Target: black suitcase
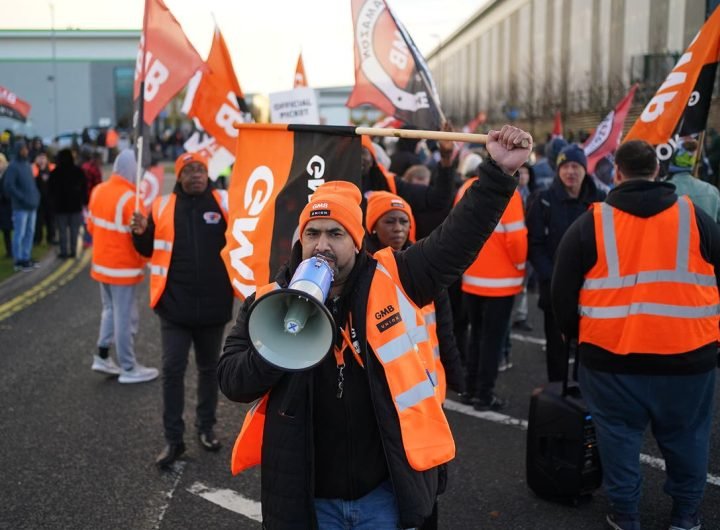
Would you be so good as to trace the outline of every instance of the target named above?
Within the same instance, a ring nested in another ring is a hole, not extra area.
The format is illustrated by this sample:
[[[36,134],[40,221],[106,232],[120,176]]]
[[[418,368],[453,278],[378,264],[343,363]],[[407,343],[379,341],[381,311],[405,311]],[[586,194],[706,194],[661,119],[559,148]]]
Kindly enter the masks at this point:
[[[600,487],[602,480],[602,472],[592,418],[586,407],[581,395],[579,386],[575,383],[568,384],[567,376],[562,383],[551,383],[533,391],[530,402],[527,437],[526,462],[526,475],[528,486],[540,497],[550,500],[574,504],[590,497],[594,491]]]

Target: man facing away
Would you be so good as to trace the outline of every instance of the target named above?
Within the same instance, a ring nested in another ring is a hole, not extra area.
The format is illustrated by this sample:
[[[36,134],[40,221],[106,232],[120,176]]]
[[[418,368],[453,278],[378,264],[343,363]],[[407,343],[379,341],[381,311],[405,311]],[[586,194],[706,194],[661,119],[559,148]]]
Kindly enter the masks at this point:
[[[263,525],[268,529],[343,528],[393,529],[419,527],[431,513],[437,496],[445,487],[438,469],[455,456],[454,442],[436,393],[437,375],[434,371],[434,357],[421,308],[431,302],[436,292],[454,282],[470,264],[493,231],[518,183],[513,175],[528,156],[533,139],[518,128],[506,126],[489,134],[488,151],[495,161],[488,161],[480,168],[481,176],[441,226],[420,242],[399,253],[388,247],[371,256],[365,250],[360,191],[349,182],[331,181],[318,188],[299,218],[299,235],[289,266],[278,275],[276,283],[258,289],[259,294],[286,285],[301,260],[321,255],[334,271],[334,279],[326,305],[339,331],[333,353],[311,370],[291,373],[267,363],[254,349],[248,333],[248,311],[255,297],[248,297],[226,342],[218,368],[221,391],[233,401],[248,402],[263,398],[247,418],[233,454],[235,471],[260,463]],[[525,140],[529,148],[518,147]]]
[[[222,446],[214,433],[218,397],[217,366],[225,325],[232,317],[233,291],[220,252],[225,245],[225,232],[227,228],[227,192],[213,189],[209,182],[207,158],[198,153],[183,153],[175,162],[177,181],[172,194],[159,197],[154,201],[149,218],[135,212],[132,224],[134,244],[139,253],[151,259],[150,304],[159,316],[162,348],[163,400],[163,424],[166,443],[155,464],[164,469],[184,453],[184,380],[191,343],[194,347],[198,375],[196,425],[198,440],[202,448],[208,451],[217,451]]]
[[[671,183],[655,182],[659,167],[653,147],[642,141],[631,141],[621,145],[616,154],[616,185],[604,203],[596,203],[568,229],[558,248],[552,282],[552,304],[561,330],[566,338],[578,338],[580,388],[594,421],[603,469],[604,487],[613,511],[606,519],[609,529],[640,530],[638,510],[642,480],[639,457],[648,423],[666,462],[665,490],[673,499],[670,530],[700,530],[699,511],[706,482],[717,351],[719,317],[720,227],[703,211],[684,197],[678,198]]]
[[[136,159],[133,150],[127,148],[118,155],[109,180],[97,186],[90,197],[87,227],[94,239],[91,269],[91,277],[99,282],[102,302],[102,313],[98,341],[98,352],[93,359],[92,370],[111,375],[119,375],[119,383],[136,383],[150,381],[158,377],[158,369],[143,366],[136,361],[133,336],[137,333],[139,320],[136,299],[136,287],[143,280],[145,260],[133,248],[130,224],[135,204],[135,191]],[[109,348],[114,342],[119,365],[109,356]]]

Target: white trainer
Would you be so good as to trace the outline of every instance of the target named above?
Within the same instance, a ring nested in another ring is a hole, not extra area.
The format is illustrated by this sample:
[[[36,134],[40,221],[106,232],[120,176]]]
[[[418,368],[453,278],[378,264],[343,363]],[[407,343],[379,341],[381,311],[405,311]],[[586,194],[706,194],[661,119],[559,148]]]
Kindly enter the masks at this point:
[[[111,357],[104,359],[97,355],[93,355],[93,362],[91,368],[94,371],[110,375],[119,375],[121,372],[121,368],[115,363]]]
[[[156,368],[146,367],[136,363],[136,364],[132,371],[122,370],[117,381],[120,383],[138,383],[151,381],[157,378],[160,372]]]

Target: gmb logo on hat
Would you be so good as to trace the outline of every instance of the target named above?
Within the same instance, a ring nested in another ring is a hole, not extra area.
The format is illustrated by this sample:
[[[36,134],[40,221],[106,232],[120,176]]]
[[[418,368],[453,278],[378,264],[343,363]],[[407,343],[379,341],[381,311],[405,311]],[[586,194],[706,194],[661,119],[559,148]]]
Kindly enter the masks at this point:
[[[391,200],[391,207],[402,208],[405,206],[403,202],[398,200]]]
[[[556,164],[559,165],[567,159],[567,157],[566,153],[561,153],[558,157],[556,161]]]

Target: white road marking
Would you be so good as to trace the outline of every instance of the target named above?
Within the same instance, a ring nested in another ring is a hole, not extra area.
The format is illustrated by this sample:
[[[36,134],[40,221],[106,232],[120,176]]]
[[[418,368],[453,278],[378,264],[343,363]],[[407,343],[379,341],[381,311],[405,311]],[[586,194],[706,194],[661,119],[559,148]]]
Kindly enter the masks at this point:
[[[484,412],[476,411],[472,406],[463,404],[448,398],[443,405],[443,408],[449,410],[477,418],[494,422],[503,425],[517,427],[523,430],[527,430],[528,425],[527,421],[511,417],[511,416],[490,411]],[[644,454],[640,454],[640,462],[656,469],[664,471],[666,467],[663,459]],[[709,473],[707,475],[707,483],[716,486],[720,486],[720,477]]]
[[[515,333],[511,333],[510,338],[518,341],[523,342],[531,343],[541,345],[546,345],[546,340],[544,339]]]
[[[261,504],[248,498],[233,490],[227,489],[211,488],[199,482],[195,482],[187,491],[220,506],[258,522],[262,522],[261,508]]]
[[[172,476],[175,475],[171,489],[165,494],[166,501],[161,508],[157,521],[154,527],[154,530],[159,530],[160,527],[165,514],[173,497],[187,463],[183,461],[177,461],[173,463],[172,468],[168,473]]]

